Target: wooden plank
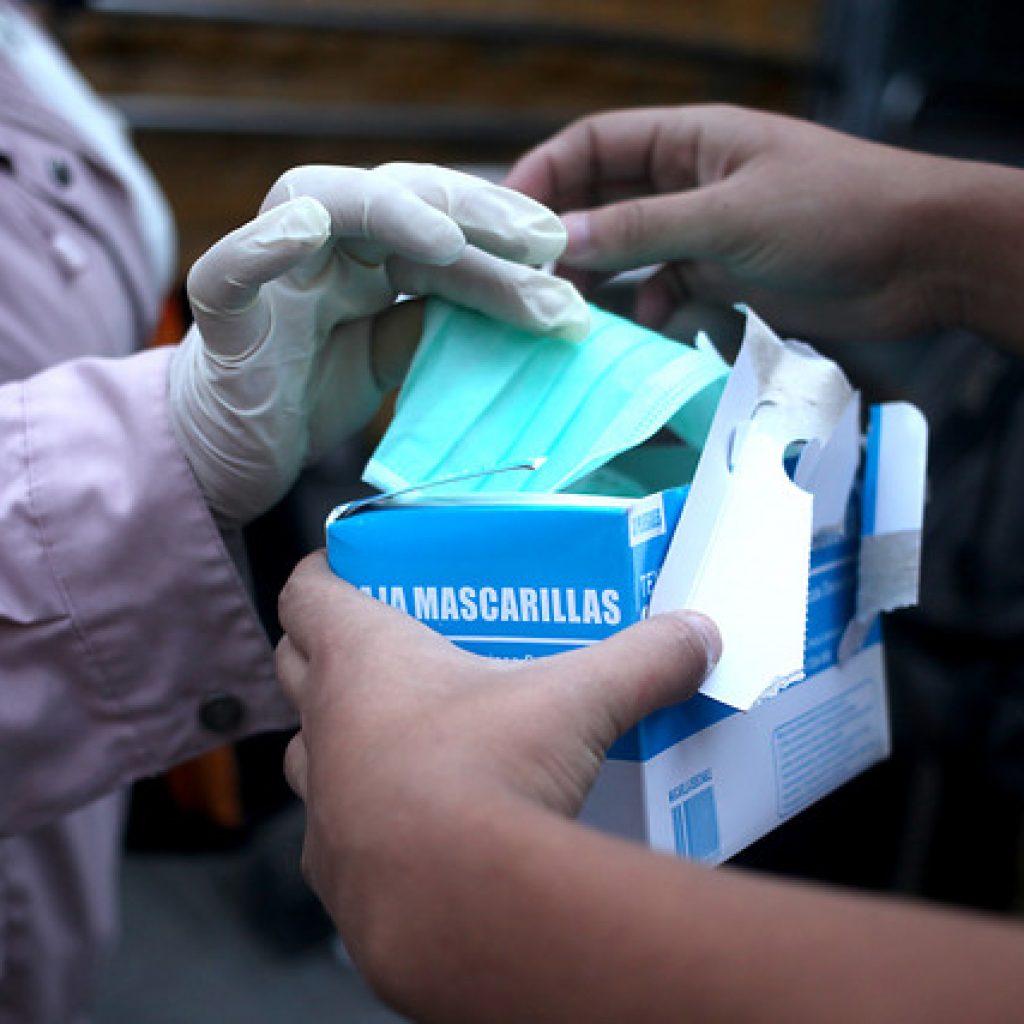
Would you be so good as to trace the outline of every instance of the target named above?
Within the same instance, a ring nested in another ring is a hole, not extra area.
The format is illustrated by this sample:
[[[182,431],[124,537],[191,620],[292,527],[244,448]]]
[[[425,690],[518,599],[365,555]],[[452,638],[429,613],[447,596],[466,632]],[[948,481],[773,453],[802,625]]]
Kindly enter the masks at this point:
[[[408,0],[375,0],[372,4],[338,0],[222,0],[216,3],[205,0],[94,0],[91,6],[100,10],[206,18],[230,16],[255,20],[318,23],[325,28],[342,29],[354,19],[390,19],[393,25],[404,19],[413,22],[425,16],[439,22],[461,19],[493,22],[497,27],[529,23],[609,29],[627,33],[646,32],[656,37],[669,37],[775,54],[802,55],[816,48],[821,15],[819,0],[715,0],[714,4],[703,0],[573,0],[435,0],[415,2]]]
[[[366,166],[392,159],[416,159],[447,163],[506,163],[531,143],[582,113],[615,107],[722,100],[790,111],[803,108],[806,82],[789,68],[812,63],[819,0],[719,0],[715,3],[608,0],[378,0],[366,5],[319,0],[286,3],[159,3],[124,5],[150,11],[150,16],[88,11],[65,20],[62,34],[72,57],[99,91],[120,102],[139,126],[138,143],[169,195],[182,229],[181,272],[221,234],[250,217],[272,181],[287,167],[306,162],[340,162]],[[407,32],[329,31],[163,18],[151,13],[171,6],[209,13],[231,6],[237,12],[319,12],[351,25],[356,16],[400,19],[427,14],[443,19],[472,18],[489,31],[421,36]],[[543,23],[611,33],[599,47],[550,34],[543,42],[508,42],[503,28],[514,20],[518,25]],[[617,47],[607,42],[618,31],[660,36],[685,47]],[[748,62],[751,53],[767,55],[766,63]]]

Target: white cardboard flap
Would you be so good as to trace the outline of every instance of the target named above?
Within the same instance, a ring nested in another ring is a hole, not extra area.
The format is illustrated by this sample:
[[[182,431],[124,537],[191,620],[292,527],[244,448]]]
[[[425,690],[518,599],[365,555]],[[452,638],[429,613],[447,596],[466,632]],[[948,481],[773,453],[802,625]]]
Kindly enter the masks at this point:
[[[753,313],[748,312],[744,341],[721,400],[688,497],[652,595],[651,614],[686,607],[706,613],[718,623],[723,637],[723,657],[701,692],[743,710],[803,675],[807,590],[814,503],[811,495],[788,479],[782,461],[789,445],[802,441],[823,457],[836,427],[849,412],[854,393],[839,367],[801,343],[781,341]],[[823,488],[846,474],[822,472]]]

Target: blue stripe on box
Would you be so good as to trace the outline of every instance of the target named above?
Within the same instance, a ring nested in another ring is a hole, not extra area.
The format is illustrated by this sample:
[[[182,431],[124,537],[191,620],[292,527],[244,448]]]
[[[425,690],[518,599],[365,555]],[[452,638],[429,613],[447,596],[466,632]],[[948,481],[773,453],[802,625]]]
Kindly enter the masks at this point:
[[[881,406],[875,405],[870,408],[870,415],[865,462],[862,525],[862,534],[869,537],[875,533],[878,480],[881,452],[882,419],[883,411]]]

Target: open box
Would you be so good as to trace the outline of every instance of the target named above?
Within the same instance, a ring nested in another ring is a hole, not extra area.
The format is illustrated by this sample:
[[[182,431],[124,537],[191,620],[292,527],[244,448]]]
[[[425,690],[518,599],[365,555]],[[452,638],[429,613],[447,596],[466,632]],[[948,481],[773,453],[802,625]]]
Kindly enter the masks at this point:
[[[499,494],[463,496],[384,496],[335,509],[326,525],[328,558],[334,571],[372,596],[400,608],[472,652],[498,658],[536,658],[594,643],[654,611],[686,606],[710,613],[723,631],[724,657],[698,697],[650,716],[614,745],[583,810],[585,821],[706,863],[722,861],[889,753],[889,732],[879,612],[913,602],[916,592],[927,432],[920,412],[900,402],[873,408],[862,440],[858,399],[835,366],[798,343],[781,342],[751,314],[743,347],[732,370],[691,483],[633,499],[574,494]]]

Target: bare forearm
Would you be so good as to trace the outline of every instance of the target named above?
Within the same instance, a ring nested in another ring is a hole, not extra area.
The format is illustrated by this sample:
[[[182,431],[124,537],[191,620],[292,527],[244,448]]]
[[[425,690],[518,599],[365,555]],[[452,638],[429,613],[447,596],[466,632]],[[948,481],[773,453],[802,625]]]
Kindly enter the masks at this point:
[[[918,260],[928,279],[927,289],[944,323],[973,330],[1002,346],[1024,354],[1024,319],[1021,315],[1020,297],[1024,292],[1024,170],[987,164],[935,160],[936,173],[921,182],[910,219],[914,247],[910,258]]]
[[[602,836],[514,800],[503,803],[471,802],[435,818],[428,833],[407,844],[394,844],[388,861],[367,864],[356,939],[358,954],[373,983],[401,1009],[424,1021],[560,1022],[717,1020],[864,1021],[1002,1020],[1015,1018],[1024,999],[1024,932],[983,919],[761,879],[726,869],[708,870]]]
[[[285,772],[308,806],[304,866],[362,970],[383,997],[417,1021],[497,1024],[648,1021],[914,1022],[1015,1020],[1024,1001],[1024,929],[986,920],[695,866],[589,830],[548,809],[578,808],[613,734],[698,688],[721,651],[711,623],[683,613],[654,616],[595,646],[529,662],[496,662],[459,651],[410,617],[335,580],[321,553],[305,559],[283,591],[279,608],[286,635],[277,649],[277,667],[286,691],[300,708],[302,729],[289,745]]]

